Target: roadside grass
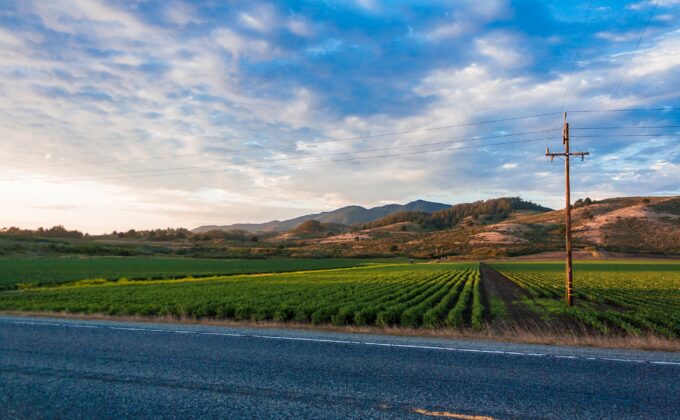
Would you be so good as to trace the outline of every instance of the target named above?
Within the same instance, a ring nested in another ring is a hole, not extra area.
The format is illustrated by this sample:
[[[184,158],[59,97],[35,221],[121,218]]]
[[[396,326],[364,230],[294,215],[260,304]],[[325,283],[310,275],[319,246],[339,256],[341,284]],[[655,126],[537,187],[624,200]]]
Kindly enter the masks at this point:
[[[110,315],[102,313],[34,312],[0,310],[0,314],[6,315],[29,316],[40,318],[49,317],[89,320],[94,319],[130,322],[153,323],[193,324],[264,329],[290,329],[316,331],[339,332],[353,334],[372,334],[453,339],[465,339],[497,342],[585,347],[653,351],[680,352],[680,340],[668,338],[654,333],[616,335],[614,334],[605,335],[594,333],[585,325],[567,330],[533,325],[511,325],[494,326],[487,324],[484,330],[439,328],[435,329],[423,328],[409,328],[394,326],[385,327],[329,324],[319,325],[290,321],[261,321],[208,318],[198,318],[187,316]]]

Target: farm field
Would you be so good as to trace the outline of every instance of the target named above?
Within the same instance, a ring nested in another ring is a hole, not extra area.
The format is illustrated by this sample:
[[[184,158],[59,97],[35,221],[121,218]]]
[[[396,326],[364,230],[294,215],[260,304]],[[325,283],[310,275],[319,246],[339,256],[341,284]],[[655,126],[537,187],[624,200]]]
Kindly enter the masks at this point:
[[[139,263],[146,271],[134,266],[117,266],[109,272],[121,277],[118,281],[101,280],[99,275],[84,279],[82,266],[73,276],[78,280],[63,284],[49,283],[0,292],[0,310],[120,315],[158,316],[176,318],[307,323],[316,325],[394,327],[501,332],[507,326],[593,333],[604,335],[641,335],[649,333],[673,339],[680,335],[680,261],[582,261],[575,265],[575,306],[567,309],[563,303],[564,266],[562,262],[499,262],[488,264],[506,277],[490,278],[488,266],[470,262],[418,264],[356,260],[208,260],[188,260],[191,264],[206,263],[201,273],[209,273],[217,267],[241,275],[171,278],[182,270],[195,270],[198,266],[183,266],[184,260],[171,260],[177,265],[160,268],[166,260],[153,260],[156,270],[149,269],[149,259],[140,259]],[[515,294],[501,293],[489,285],[494,282],[513,289]],[[303,270],[283,273],[248,274],[248,271]],[[136,281],[130,273],[141,273],[142,280]],[[104,261],[110,263],[116,259],[93,259],[92,263]],[[61,282],[69,277],[62,273]]]
[[[212,318],[259,321],[264,320],[305,322],[318,324],[423,327],[467,327],[481,329],[484,310],[481,301],[479,269],[476,263],[449,263],[443,264],[386,265],[368,268],[262,275],[246,275],[205,279],[131,282],[83,282],[59,287],[1,292],[0,297],[0,309],[9,310],[97,313],[116,315],[165,315],[181,317]]]
[[[577,319],[584,324],[605,334],[609,332],[638,334],[649,331],[668,337],[677,337],[680,333],[680,261],[585,261],[576,263],[574,267],[574,287],[575,307],[568,309],[563,305],[564,287],[564,262],[508,262],[490,264],[497,270],[525,290],[528,295],[521,302],[545,319],[557,316],[566,316]]]
[[[284,258],[262,259],[199,259],[177,258],[127,257],[37,257],[35,258],[0,258],[0,290],[14,289],[21,285],[48,285],[86,279],[102,279],[115,280],[123,278],[130,279],[163,279],[193,276],[207,276],[311,270],[351,267],[377,263],[381,261],[356,259],[300,259]]]

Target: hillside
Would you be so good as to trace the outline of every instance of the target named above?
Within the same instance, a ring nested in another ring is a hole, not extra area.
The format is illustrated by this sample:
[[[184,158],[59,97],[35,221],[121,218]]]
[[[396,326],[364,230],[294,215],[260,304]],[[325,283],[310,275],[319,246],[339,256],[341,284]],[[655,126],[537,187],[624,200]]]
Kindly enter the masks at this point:
[[[514,198],[503,198],[453,206],[449,209],[429,214],[414,212],[401,212],[365,225],[362,230],[326,238],[322,241],[309,241],[300,251],[301,256],[313,251],[336,255],[403,255],[428,258],[443,256],[454,258],[487,258],[517,256],[560,251],[564,250],[564,209],[552,210]],[[572,211],[574,248],[588,255],[601,256],[611,252],[656,255],[680,255],[680,197],[623,197],[597,201],[579,200]]]
[[[237,224],[220,226],[214,225],[203,226],[193,229],[193,234],[213,230],[242,230],[250,232],[283,232],[293,229],[306,221],[313,220],[323,223],[350,225],[368,223],[398,212],[409,212],[413,211],[430,213],[451,207],[446,204],[417,200],[404,205],[392,204],[368,209],[360,206],[347,206],[332,211],[306,215],[283,221],[276,220],[264,223]]]
[[[545,212],[552,210],[537,204],[523,200],[518,197],[503,197],[470,203],[458,204],[445,209],[429,213],[414,211],[401,211],[364,225],[367,229],[380,227],[398,223],[408,222],[417,224],[424,228],[429,228],[439,230],[454,227],[467,218],[474,220],[481,218],[488,220],[502,220],[507,218],[511,213],[522,210]]]
[[[680,255],[680,197],[627,197],[607,199],[573,208],[573,239],[575,249],[587,250],[592,253],[613,252],[671,255]],[[500,222],[480,227],[476,226],[453,231],[449,230],[433,235],[432,239],[443,247],[455,242],[459,250],[472,255],[516,255],[559,250],[564,248],[564,209],[552,211],[534,214],[516,214]]]

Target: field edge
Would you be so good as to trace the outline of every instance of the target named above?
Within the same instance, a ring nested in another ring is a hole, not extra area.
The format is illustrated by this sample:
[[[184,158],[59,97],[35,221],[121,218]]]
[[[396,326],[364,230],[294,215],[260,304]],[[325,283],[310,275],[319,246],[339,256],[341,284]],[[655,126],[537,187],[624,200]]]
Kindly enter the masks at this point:
[[[647,351],[680,352],[680,339],[673,339],[650,333],[640,335],[610,336],[587,334],[559,334],[552,331],[538,331],[517,326],[510,326],[504,329],[488,329],[484,331],[477,331],[466,329],[437,329],[365,326],[336,326],[328,324],[317,325],[306,323],[267,321],[241,321],[222,319],[160,316],[122,315],[111,315],[100,313],[87,314],[62,312],[10,311],[0,309],[0,315],[40,318],[56,318],[82,320],[105,320],[121,322],[159,323],[269,329],[334,332],[356,334],[360,334],[451,339],[465,339],[505,343],[545,345]]]

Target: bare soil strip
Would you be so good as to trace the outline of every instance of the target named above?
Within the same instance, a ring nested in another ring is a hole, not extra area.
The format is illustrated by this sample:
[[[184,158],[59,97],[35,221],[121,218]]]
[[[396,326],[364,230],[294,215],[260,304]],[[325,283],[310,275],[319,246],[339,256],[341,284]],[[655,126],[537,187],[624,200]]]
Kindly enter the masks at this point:
[[[524,325],[539,321],[537,315],[529,310],[521,303],[521,298],[530,297],[528,292],[500,273],[486,264],[480,264],[481,277],[484,294],[487,302],[495,298],[503,301],[508,315],[502,320],[506,325]],[[497,322],[500,320],[493,320]]]

